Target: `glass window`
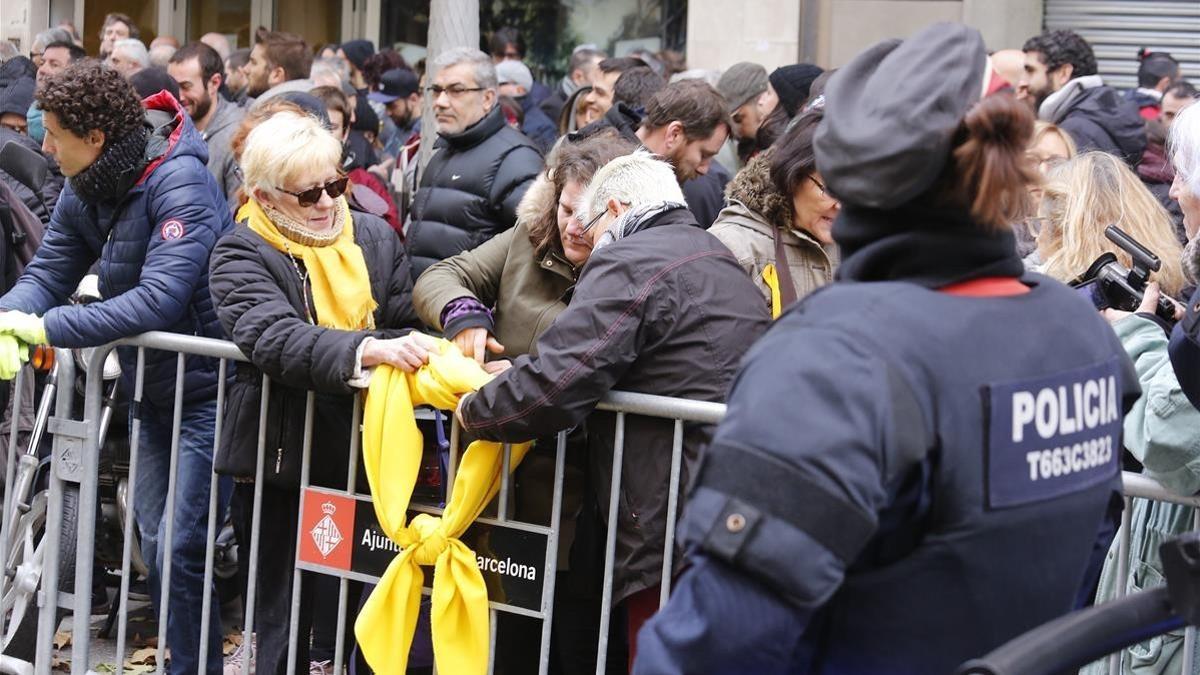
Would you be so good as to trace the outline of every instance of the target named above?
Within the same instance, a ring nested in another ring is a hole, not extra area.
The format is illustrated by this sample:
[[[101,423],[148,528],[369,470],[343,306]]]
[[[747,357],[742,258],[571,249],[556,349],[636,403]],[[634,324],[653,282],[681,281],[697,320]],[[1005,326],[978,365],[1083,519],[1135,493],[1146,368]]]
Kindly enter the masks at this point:
[[[147,45],[157,36],[158,10],[158,0],[86,0],[84,26],[81,32],[87,54],[95,56],[99,53],[103,23],[107,13],[120,13],[128,15],[139,30],[138,38]]]
[[[275,30],[292,33],[302,36],[314,51],[327,44],[341,43],[342,0],[275,0]]]
[[[252,37],[250,24],[251,8],[251,0],[190,0],[188,4],[188,40],[197,40],[202,36],[210,32],[223,33],[229,41],[231,50],[252,46]]]

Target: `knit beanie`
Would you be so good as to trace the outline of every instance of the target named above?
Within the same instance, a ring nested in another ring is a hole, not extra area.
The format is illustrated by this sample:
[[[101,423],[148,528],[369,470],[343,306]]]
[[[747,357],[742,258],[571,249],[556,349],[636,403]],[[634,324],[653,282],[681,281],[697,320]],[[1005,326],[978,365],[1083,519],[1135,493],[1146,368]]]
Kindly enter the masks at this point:
[[[375,48],[371,41],[363,39],[358,39],[343,43],[340,47],[347,60],[360,70],[362,70],[367,59],[375,53]]]
[[[740,62],[731,66],[722,74],[717,83],[717,88],[727,103],[727,112],[731,114],[744,105],[753,101],[767,89],[768,79],[765,68],[760,64],[748,62]]]
[[[808,99],[812,82],[824,71],[818,66],[811,64],[795,64],[778,68],[770,74],[769,80],[779,98],[781,104],[789,117],[794,117],[803,103]]]
[[[26,77],[17,80],[0,90],[0,115],[7,113],[14,113],[25,117],[34,100],[35,79]]]

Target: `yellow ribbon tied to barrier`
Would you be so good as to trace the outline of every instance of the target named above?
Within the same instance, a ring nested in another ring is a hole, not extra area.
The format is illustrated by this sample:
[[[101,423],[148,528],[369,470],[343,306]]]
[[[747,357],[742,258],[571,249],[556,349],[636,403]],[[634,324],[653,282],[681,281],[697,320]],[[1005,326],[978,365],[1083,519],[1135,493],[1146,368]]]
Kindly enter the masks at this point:
[[[769,287],[771,298],[771,311],[772,319],[778,319],[782,310],[782,305],[780,288],[778,274],[774,264],[769,264],[764,267],[761,275],[764,282]]]
[[[427,364],[411,375],[384,365],[374,369],[364,408],[362,452],[377,518],[385,533],[403,549],[391,562],[356,619],[355,631],[361,651],[374,671],[387,675],[404,674],[417,620],[424,577],[422,566],[433,565],[431,626],[437,672],[453,675],[470,675],[486,673],[489,642],[489,614],[487,590],[473,552],[458,539],[499,491],[503,468],[503,444],[483,441],[472,442],[460,460],[450,500],[441,517],[421,513],[407,522],[409,503],[420,469],[423,441],[412,411],[415,406],[426,405],[453,412],[461,396],[475,391],[493,378],[472,359],[466,357],[450,342],[440,339]],[[511,466],[516,468],[531,444],[512,444]]]

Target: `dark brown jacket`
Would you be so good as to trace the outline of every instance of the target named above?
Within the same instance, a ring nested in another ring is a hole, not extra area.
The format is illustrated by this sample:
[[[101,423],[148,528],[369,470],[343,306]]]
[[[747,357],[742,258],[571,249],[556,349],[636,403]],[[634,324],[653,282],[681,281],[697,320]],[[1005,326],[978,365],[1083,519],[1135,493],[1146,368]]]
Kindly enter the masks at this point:
[[[589,447],[601,513],[606,513],[612,473],[614,414],[593,412],[596,403],[612,389],[715,402],[723,401],[745,351],[765,329],[769,319],[758,292],[724,245],[698,226],[688,209],[677,208],[656,216],[637,231],[594,252],[583,268],[570,305],[538,340],[538,355],[518,358],[513,367],[466,400],[462,412],[466,430],[488,440],[515,441],[543,436],[571,427],[588,417]],[[625,418],[625,460],[619,504],[614,601],[660,583],[674,426],[672,421],[630,415]],[[713,430],[709,425],[688,424],[684,426],[682,485]]]

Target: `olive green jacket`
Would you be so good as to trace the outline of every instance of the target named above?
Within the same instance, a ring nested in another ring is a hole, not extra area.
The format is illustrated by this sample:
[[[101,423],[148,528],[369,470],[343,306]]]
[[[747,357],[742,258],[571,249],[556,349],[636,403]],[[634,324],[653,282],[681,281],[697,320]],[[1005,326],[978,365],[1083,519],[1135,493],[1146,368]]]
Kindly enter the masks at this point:
[[[511,359],[524,354],[536,354],[536,339],[567,305],[569,289],[575,284],[576,271],[561,253],[553,250],[537,258],[526,224],[520,221],[517,226],[494,237],[478,247],[434,264],[419,277],[413,290],[413,301],[418,314],[425,324],[441,331],[441,312],[449,302],[462,297],[472,297],[493,310],[493,335],[506,348],[502,357]]]

